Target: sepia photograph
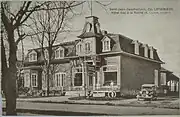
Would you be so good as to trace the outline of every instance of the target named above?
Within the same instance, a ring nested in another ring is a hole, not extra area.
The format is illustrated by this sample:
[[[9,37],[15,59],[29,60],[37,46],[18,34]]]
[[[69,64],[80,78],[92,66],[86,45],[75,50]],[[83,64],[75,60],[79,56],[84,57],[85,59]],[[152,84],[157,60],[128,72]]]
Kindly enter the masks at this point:
[[[80,0],[68,0],[50,1],[47,0],[43,1],[1,1],[1,20],[1,51],[0,88],[1,92],[0,99],[0,115],[5,116],[146,116],[150,115],[157,116],[161,115],[170,116],[180,116],[180,110],[179,87],[180,78],[180,0],[88,0],[84,1]]]

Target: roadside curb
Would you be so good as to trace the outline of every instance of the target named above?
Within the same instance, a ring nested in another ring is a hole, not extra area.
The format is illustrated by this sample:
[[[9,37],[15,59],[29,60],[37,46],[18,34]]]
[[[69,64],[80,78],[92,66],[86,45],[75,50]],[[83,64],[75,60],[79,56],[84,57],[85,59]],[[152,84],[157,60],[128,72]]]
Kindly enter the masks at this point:
[[[106,116],[111,116],[109,115],[113,116],[111,115],[118,116],[115,114],[111,114],[97,113],[83,112],[79,112],[67,111],[53,110],[44,110],[30,109],[19,109],[21,108],[15,110],[19,113],[26,113],[39,114],[48,115],[61,116],[65,116],[63,115],[68,116],[88,116],[92,115],[91,116],[99,115],[103,116],[101,115]],[[3,107],[2,110],[5,111],[6,111],[6,108]]]
[[[135,104],[117,104],[109,102],[105,103],[89,103],[91,102],[83,103],[77,102],[73,101],[75,102],[71,101],[63,101],[59,102],[51,101],[30,101],[22,100],[18,100],[18,102],[25,102],[40,103],[48,103],[63,104],[72,104],[87,105],[100,105],[115,106],[122,106],[137,107],[146,107],[161,108],[176,109],[180,109],[179,107],[171,107],[163,105],[154,105],[152,104],[153,105],[147,104],[143,104],[141,105],[137,104],[139,105]]]

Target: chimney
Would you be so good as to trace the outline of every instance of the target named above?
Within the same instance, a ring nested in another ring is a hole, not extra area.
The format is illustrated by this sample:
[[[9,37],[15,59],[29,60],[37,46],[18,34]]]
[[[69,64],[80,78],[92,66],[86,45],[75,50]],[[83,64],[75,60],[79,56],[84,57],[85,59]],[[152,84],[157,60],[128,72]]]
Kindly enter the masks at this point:
[[[102,34],[103,36],[107,34],[107,31],[106,30],[102,30]]]

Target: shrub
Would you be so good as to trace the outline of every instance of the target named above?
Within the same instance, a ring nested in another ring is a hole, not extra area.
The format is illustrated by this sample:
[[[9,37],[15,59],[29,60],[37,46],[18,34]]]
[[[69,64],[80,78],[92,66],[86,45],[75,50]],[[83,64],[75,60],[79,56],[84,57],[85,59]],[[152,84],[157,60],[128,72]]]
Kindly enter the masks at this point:
[[[121,97],[126,98],[135,98],[139,91],[137,90],[123,90],[121,93]]]
[[[18,94],[23,95],[27,94],[29,92],[30,88],[28,87],[23,87],[19,88]]]

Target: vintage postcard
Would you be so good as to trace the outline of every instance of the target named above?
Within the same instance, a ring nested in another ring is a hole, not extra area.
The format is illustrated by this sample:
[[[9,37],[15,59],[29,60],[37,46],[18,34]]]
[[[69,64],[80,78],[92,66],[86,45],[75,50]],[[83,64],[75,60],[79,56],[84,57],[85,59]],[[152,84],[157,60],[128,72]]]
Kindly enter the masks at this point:
[[[113,116],[166,115],[180,115],[179,106],[180,98],[179,100],[180,58],[180,0],[111,0],[73,1],[69,0],[61,1],[49,1],[1,1],[1,98],[2,102],[0,106],[2,115],[25,116]]]

